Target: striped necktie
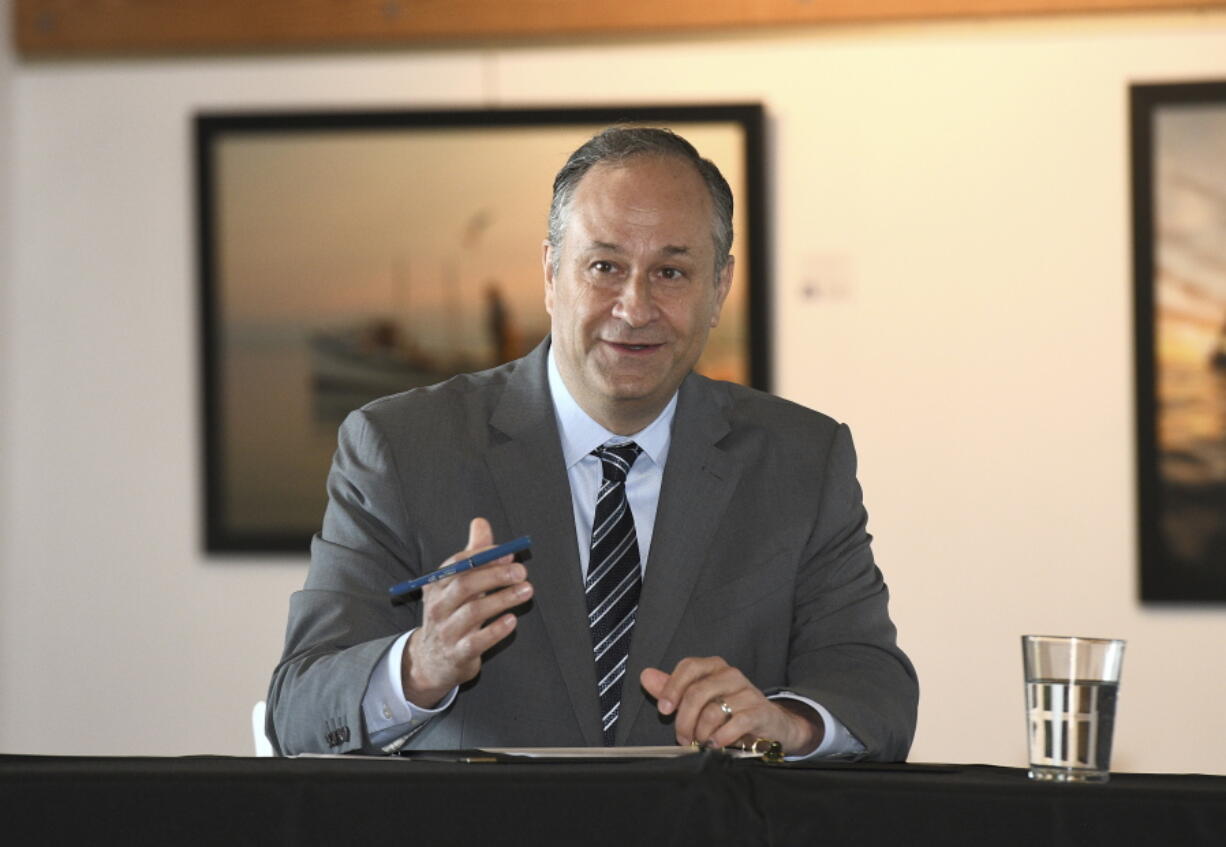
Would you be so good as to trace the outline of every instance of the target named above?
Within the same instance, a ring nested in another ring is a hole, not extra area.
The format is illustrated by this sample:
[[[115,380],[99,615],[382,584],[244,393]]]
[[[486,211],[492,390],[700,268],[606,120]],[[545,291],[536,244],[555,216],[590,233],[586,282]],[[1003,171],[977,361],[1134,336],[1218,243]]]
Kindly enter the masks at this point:
[[[585,593],[595,660],[604,744],[612,747],[620,708],[622,685],[642,581],[638,545],[633,516],[626,497],[625,484],[627,473],[642,449],[633,441],[621,445],[600,447],[591,452],[602,461],[603,477],[596,504]]]

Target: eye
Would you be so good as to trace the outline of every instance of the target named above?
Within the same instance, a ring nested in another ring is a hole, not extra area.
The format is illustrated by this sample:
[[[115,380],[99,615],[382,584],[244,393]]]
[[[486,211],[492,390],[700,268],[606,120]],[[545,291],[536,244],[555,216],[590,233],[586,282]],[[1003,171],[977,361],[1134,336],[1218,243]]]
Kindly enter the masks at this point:
[[[600,274],[606,274],[612,272],[614,269],[614,265],[610,262],[606,260],[597,260],[590,265],[591,269]]]
[[[685,275],[683,271],[674,267],[665,267],[660,270],[660,274],[665,280],[672,281],[680,281],[684,279]]]

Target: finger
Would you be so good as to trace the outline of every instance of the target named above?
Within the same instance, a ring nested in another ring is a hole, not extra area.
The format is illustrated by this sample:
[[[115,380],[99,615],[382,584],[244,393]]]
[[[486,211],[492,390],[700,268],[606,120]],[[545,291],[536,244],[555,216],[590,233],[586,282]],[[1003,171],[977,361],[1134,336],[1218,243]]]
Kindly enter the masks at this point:
[[[676,666],[658,696],[658,706],[660,713],[666,715],[672,713],[683,700],[686,690],[697,680],[727,665],[721,658],[716,657],[698,658],[690,657],[681,660]]]
[[[535,588],[528,581],[522,581],[500,590],[476,595],[456,609],[445,626],[453,631],[457,640],[472,630],[478,629],[497,616],[518,606],[530,599]]]
[[[721,734],[721,739],[729,737],[724,728],[736,718],[736,725],[744,725],[744,715],[752,714],[755,708],[766,700],[756,690],[749,687],[742,687],[736,691],[724,693],[715,693],[699,708],[692,737],[700,742],[713,742],[717,733]],[[722,739],[719,743],[723,745]]]
[[[758,739],[768,739],[780,742],[785,752],[810,752],[820,741],[820,737],[815,739],[805,730],[797,738],[797,729],[794,725],[795,721],[806,721],[779,705],[763,697],[760,702],[744,710],[736,710],[732,719],[712,733],[711,742],[721,746],[730,746],[740,744],[751,744]]]
[[[522,564],[513,562],[493,562],[446,578],[423,588],[423,616],[432,621],[439,621],[449,617],[465,604],[486,594],[508,586],[524,583],[527,578],[527,570]]]
[[[475,517],[470,521],[467,548],[474,551],[480,548],[486,548],[493,545],[493,532],[488,520],[482,517]]]
[[[744,737],[752,734],[754,738],[762,736],[777,728],[770,720],[775,709],[760,691],[748,684],[738,691],[717,697],[710,708],[703,710],[696,736],[699,740],[718,746],[731,746],[740,742]],[[721,702],[729,707],[726,712],[721,708]]]
[[[522,582],[527,579],[527,569],[523,564],[515,562],[491,562],[446,578],[436,584],[439,590],[448,592],[464,600]]]
[[[480,517],[475,517],[470,522],[468,533],[468,538],[465,548],[448,557],[439,567],[444,567],[453,563],[469,557],[484,550],[494,546],[492,529],[487,519]]]
[[[512,614],[504,614],[485,626],[470,631],[455,643],[454,651],[457,664],[476,663],[482,655],[512,633],[517,625],[517,617]]]
[[[481,655],[508,636],[517,626],[516,615],[502,613],[532,597],[532,586],[525,582],[504,590],[474,599],[443,617],[438,606],[431,607],[421,628],[410,642],[414,649],[424,678],[431,679],[436,676],[455,677],[461,682],[471,678],[479,669]]]
[[[686,741],[694,739],[705,740],[699,733],[699,722],[704,712],[711,703],[716,703],[748,685],[739,671],[726,665],[721,660],[719,668],[710,673],[694,680],[685,690],[676,709],[676,732],[685,734]],[[712,715],[722,715],[717,705]]]
[[[697,738],[698,723],[703,710],[718,692],[717,688],[710,679],[727,667],[720,659],[717,663],[706,659],[680,662],[666,689],[666,697],[673,697],[674,729],[679,744],[688,744]]]
[[[721,701],[712,700],[707,702],[700,707],[696,715],[694,727],[692,733],[692,739],[700,743],[712,743],[712,735],[730,719],[730,715],[724,713],[720,705]]]
[[[738,668],[729,666],[721,661],[722,668],[693,682],[688,688],[677,711],[677,732],[686,731],[686,741],[695,739],[701,742],[707,741],[738,713],[760,714],[760,708],[768,704],[762,692],[750,683]],[[736,737],[723,732],[722,737]],[[728,711],[723,708],[726,703]]]
[[[466,550],[456,556],[454,560],[471,556],[484,551],[494,546],[495,544],[492,528],[488,520],[482,517],[476,517],[470,521],[468,542]],[[514,554],[509,554],[492,561],[499,562],[505,562],[510,561]]]
[[[662,692],[670,676],[661,670],[654,668],[644,668],[640,675],[640,683],[648,695],[660,701]],[[658,709],[663,710],[663,702],[658,702]]]
[[[751,744],[758,738],[776,738],[778,733],[770,727],[769,722],[764,723],[757,709],[734,712],[734,715],[710,733],[707,743],[713,746],[728,747]]]

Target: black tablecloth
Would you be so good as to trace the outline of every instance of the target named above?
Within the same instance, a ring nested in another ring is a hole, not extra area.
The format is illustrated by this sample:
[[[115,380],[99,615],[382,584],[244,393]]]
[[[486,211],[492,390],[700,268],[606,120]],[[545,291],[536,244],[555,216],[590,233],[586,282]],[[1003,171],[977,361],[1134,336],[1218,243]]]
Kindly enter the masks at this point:
[[[770,765],[705,753],[670,760],[477,764],[362,759],[124,758],[0,756],[0,806],[5,832],[18,833],[23,844],[356,844],[370,847],[387,843],[433,844],[718,845],[1020,845],[1226,845],[1226,776],[1114,774],[1109,785],[1034,784],[1022,769],[969,765]]]

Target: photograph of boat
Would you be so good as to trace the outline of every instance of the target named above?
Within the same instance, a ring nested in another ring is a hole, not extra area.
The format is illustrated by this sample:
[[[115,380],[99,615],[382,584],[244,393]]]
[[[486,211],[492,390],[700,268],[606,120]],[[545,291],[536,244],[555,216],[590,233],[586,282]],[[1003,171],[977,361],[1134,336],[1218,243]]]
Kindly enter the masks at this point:
[[[453,375],[493,367],[523,355],[539,342],[544,334],[533,337],[526,346],[497,283],[489,283],[484,297],[486,343],[476,348],[458,348],[447,354],[429,351],[417,343],[408,324],[390,315],[373,318],[359,324],[314,330],[306,339],[310,356],[310,377],[314,417],[320,424],[336,426],[351,411],[376,398],[438,383]]]
[[[377,397],[439,382],[456,371],[448,370],[401,336],[397,324],[385,318],[346,330],[329,332],[322,330],[313,333],[309,338],[313,388],[318,393],[337,392]]]
[[[1219,372],[1226,371],[1226,324],[1224,324],[1218,336],[1217,343],[1211,356],[1209,361],[1210,367]]]
[[[327,504],[325,482],[344,416],[379,397],[418,388],[513,359],[531,350],[548,332],[541,261],[553,175],[569,153],[606,124],[623,121],[636,109],[203,115],[197,118],[203,332],[207,548],[218,552],[305,551]],[[765,386],[762,192],[759,183],[762,108],[755,106],[640,108],[652,124],[675,125],[720,166],[738,198],[734,218],[736,267],[731,294],[698,369],[709,376]]]
[[[1139,220],[1137,237],[1139,462],[1141,487],[1142,597],[1147,600],[1226,601],[1226,85],[1134,86],[1134,126],[1142,135],[1134,138],[1134,152],[1145,159],[1136,163]]]

